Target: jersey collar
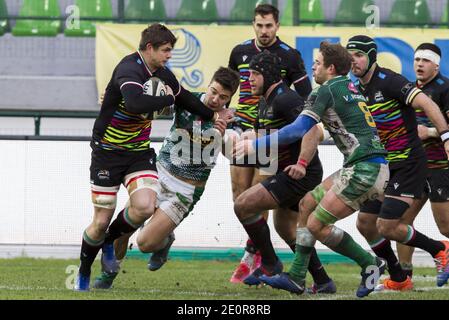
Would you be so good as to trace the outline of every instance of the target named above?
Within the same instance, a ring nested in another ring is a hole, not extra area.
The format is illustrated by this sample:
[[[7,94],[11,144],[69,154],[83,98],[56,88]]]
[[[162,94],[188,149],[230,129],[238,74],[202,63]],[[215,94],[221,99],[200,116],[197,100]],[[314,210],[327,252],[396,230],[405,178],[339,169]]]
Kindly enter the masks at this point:
[[[257,39],[255,38],[253,39],[253,43],[255,47],[258,52],[262,52],[263,50],[272,48],[278,46],[281,41],[280,40],[278,36],[276,36],[276,40],[271,46],[267,47],[259,47],[257,44]]]
[[[438,73],[437,73],[435,77],[430,81],[427,83],[423,85],[419,85],[418,82],[418,80],[415,81],[417,88],[422,89],[425,87],[429,86],[430,85],[436,81],[440,76],[440,72]]]
[[[145,60],[140,51],[141,50],[137,50],[137,52],[140,58],[143,63],[144,66],[148,73],[149,73],[150,77],[154,76],[153,75]]]

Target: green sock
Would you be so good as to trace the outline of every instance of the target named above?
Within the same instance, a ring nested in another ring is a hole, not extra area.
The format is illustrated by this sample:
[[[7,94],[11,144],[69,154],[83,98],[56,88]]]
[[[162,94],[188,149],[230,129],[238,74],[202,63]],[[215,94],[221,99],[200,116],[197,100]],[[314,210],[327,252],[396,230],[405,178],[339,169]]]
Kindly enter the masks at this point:
[[[348,233],[344,232],[344,235],[340,243],[333,247],[331,249],[338,253],[350,258],[355,261],[358,265],[364,269],[371,265],[376,265],[376,259],[359,245],[353,239]]]
[[[289,274],[292,279],[299,284],[303,283],[305,280],[307,272],[311,254],[313,247],[308,247],[296,244],[296,249],[295,258],[293,263],[289,271]]]

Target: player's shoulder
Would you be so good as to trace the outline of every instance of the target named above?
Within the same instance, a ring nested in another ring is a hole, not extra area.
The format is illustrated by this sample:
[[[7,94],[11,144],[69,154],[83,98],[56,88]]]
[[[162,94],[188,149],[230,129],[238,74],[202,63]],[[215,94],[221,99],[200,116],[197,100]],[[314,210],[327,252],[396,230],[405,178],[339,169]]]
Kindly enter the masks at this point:
[[[119,81],[124,78],[129,79],[133,79],[133,81],[138,82],[142,84],[149,78],[150,72],[146,68],[144,63],[141,59],[140,55],[136,52],[126,56],[119,62],[114,70],[113,76],[115,80]]]
[[[139,54],[136,52],[133,53],[128,55],[122,58],[123,59],[119,62],[118,66],[124,66],[129,67],[140,68],[144,63],[141,58]]]
[[[289,57],[289,59],[297,59],[300,55],[299,51],[288,44],[284,42],[278,38],[276,43],[274,47],[276,48],[276,54],[277,54],[282,57]]]
[[[435,78],[435,81],[436,85],[440,87],[445,89],[449,89],[449,78],[446,77],[440,74]]]
[[[290,102],[294,101],[303,100],[299,94],[294,90],[285,85],[282,85],[275,89],[275,93],[276,95],[273,101],[276,103],[287,104]]]
[[[409,81],[406,77],[390,69],[386,68],[379,67],[375,75],[376,79],[379,81],[389,82],[390,81]]]
[[[280,39],[278,38],[277,42],[277,46],[282,50],[289,53],[296,53],[297,51],[297,50],[286,43]]]
[[[232,52],[234,53],[238,53],[250,50],[254,50],[255,48],[254,43],[254,39],[248,39],[243,42],[238,44],[233,48]]]

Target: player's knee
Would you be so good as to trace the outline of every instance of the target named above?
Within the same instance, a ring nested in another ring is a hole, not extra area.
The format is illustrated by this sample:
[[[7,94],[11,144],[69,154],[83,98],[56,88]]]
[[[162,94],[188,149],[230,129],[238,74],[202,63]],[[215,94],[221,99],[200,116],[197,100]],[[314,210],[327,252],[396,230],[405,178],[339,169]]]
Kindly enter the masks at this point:
[[[298,221],[302,222],[305,224],[311,212],[310,213],[309,205],[305,202],[307,201],[306,198],[304,198],[300,200],[299,205],[299,214]]]
[[[396,238],[398,222],[397,220],[390,220],[378,218],[376,224],[378,232],[384,237],[388,239],[394,239]]]
[[[93,232],[97,235],[101,235],[105,233],[110,223],[111,218],[110,217],[102,216],[98,216],[100,217],[95,217],[91,226],[92,226]]]
[[[143,252],[144,253],[149,253],[154,252],[160,249],[161,249],[161,247],[160,242],[158,242],[153,239],[146,239],[142,237],[138,236],[136,240],[139,250]]]
[[[367,237],[374,228],[376,232],[377,227],[375,223],[373,224],[369,221],[359,216],[357,219],[356,226],[359,232],[365,237]]]
[[[248,211],[248,202],[245,196],[241,195],[235,200],[234,205],[234,211],[237,217],[241,220],[245,218],[249,212]]]
[[[140,236],[140,233],[136,240],[139,250],[144,253],[148,253],[153,251],[153,247],[154,245],[150,239],[146,239]]]
[[[313,217],[307,220],[307,228],[310,232],[313,235],[317,238],[319,238],[319,235],[322,229],[323,229],[323,225],[320,221]]]
[[[137,201],[135,201],[131,203],[132,211],[132,215],[135,220],[139,220],[143,222],[152,216],[155,210],[155,206],[154,202],[150,199],[140,199]]]

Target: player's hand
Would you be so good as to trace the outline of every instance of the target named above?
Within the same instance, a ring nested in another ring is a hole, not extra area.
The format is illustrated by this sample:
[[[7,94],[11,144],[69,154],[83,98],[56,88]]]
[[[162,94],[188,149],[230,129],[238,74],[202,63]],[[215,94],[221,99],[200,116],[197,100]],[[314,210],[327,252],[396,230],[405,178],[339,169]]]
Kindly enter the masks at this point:
[[[418,125],[417,127],[418,135],[421,140],[425,140],[429,138],[429,131],[427,127],[423,125]]]
[[[100,95],[99,104],[102,105],[104,100],[105,94],[105,92]]]
[[[306,174],[306,168],[304,168],[304,166],[298,164],[294,164],[287,167],[284,170],[291,178],[297,180],[303,178]]]
[[[447,140],[444,144],[444,148],[448,159],[449,159],[449,140]]]
[[[173,91],[171,87],[167,85],[165,85],[166,89],[166,94],[168,95],[172,95],[174,98],[174,94]]]
[[[251,154],[255,152],[253,145],[253,140],[243,139],[245,140],[240,140],[235,146],[233,152],[233,157],[236,158],[241,158],[247,155]]]
[[[225,119],[220,118],[216,120],[214,124],[214,128],[218,130],[219,131],[221,136],[223,136],[227,126],[227,123]]]
[[[230,123],[234,121],[234,109],[226,109],[226,108],[219,111],[218,112],[219,118],[222,119],[226,120],[227,123]]]

